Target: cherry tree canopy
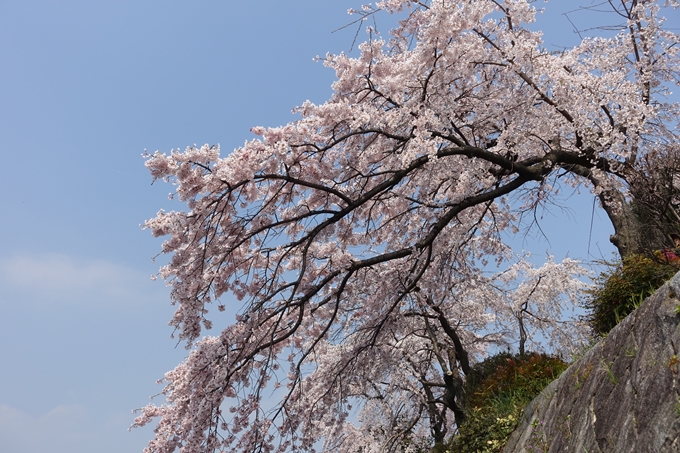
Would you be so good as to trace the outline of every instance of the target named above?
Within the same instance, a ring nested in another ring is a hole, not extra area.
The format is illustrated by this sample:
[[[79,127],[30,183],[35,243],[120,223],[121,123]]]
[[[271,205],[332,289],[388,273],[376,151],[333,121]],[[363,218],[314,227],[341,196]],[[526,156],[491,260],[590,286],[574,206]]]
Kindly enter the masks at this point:
[[[161,212],[145,224],[155,236],[167,236],[162,252],[172,256],[159,274],[172,285],[172,301],[177,307],[171,323],[191,351],[185,361],[165,375],[164,404],[145,406],[134,424],[143,425],[160,417],[149,452],[268,451],[326,450],[343,452],[414,451],[419,442],[444,441],[464,419],[462,382],[470,367],[470,357],[509,332],[518,332],[522,348],[540,332],[560,351],[578,340],[576,325],[564,322],[562,310],[577,300],[584,271],[573,259],[555,263],[551,257],[538,269],[513,253],[503,238],[519,230],[519,214],[543,204],[560,185],[588,186],[616,227],[613,241],[623,256],[637,249],[635,226],[629,205],[629,184],[677,152],[677,105],[666,102],[666,89],[678,81],[678,37],[662,28],[657,1],[637,0],[610,3],[624,24],[617,36],[584,39],[576,48],[552,53],[542,47],[540,34],[525,27],[535,20],[535,11],[528,0],[383,0],[354,14],[366,15],[382,10],[403,15],[389,42],[371,35],[356,58],[329,54],[323,61],[338,74],[331,99],[320,105],[305,103],[297,109],[301,119],[278,128],[252,128],[258,138],[222,158],[217,146],[205,146],[147,156],[152,177],[176,184],[176,196],[189,207],[186,212]],[[226,295],[235,295],[244,305],[235,322],[214,336],[200,338],[203,328],[212,328],[208,308],[224,309]]]

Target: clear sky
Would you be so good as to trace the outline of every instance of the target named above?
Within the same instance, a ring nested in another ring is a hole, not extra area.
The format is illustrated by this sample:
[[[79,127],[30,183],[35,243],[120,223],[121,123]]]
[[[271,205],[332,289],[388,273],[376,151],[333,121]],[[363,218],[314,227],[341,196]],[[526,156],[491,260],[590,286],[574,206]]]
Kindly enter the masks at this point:
[[[160,183],[153,185],[140,157],[145,149],[166,151],[195,144],[220,144],[224,153],[254,137],[248,129],[256,125],[275,126],[294,119],[289,110],[307,99],[320,103],[329,97],[333,73],[311,59],[315,56],[350,49],[356,28],[330,33],[351,21],[345,10],[361,4],[352,0],[261,0],[256,2],[225,0],[180,1],[176,0],[0,0],[0,309],[0,451],[10,453],[99,453],[140,452],[153,434],[151,428],[125,431],[134,418],[130,410],[144,405],[162,388],[154,383],[181,360],[187,352],[173,340],[167,323],[172,313],[166,286],[148,279],[159,267],[150,260],[160,250],[160,242],[139,226],[160,208],[179,209],[166,199],[172,188]],[[591,240],[591,200],[586,198],[570,200],[571,216],[556,211],[542,220],[550,241],[529,238],[521,245],[543,254],[549,248],[557,255],[588,259],[588,254],[609,256],[608,227],[596,216]],[[548,29],[547,45],[572,45],[578,40],[563,12],[574,8],[574,0],[557,0],[544,5],[548,13],[538,21]],[[571,19],[587,28],[586,16],[575,14]]]

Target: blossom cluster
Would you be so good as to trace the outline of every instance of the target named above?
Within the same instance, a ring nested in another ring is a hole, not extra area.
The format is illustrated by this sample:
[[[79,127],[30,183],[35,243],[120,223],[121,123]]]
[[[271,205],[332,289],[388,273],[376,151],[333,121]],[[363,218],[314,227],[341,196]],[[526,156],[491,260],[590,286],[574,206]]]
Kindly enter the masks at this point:
[[[282,127],[252,129],[257,138],[223,157],[215,145],[149,155],[146,164],[153,178],[173,183],[186,211],[161,212],[145,224],[154,236],[166,237],[161,250],[171,258],[159,273],[172,287],[171,297],[176,309],[171,324],[190,350],[188,358],[165,376],[164,403],[147,405],[135,421],[136,427],[160,419],[147,453],[230,451],[323,451],[413,451],[430,436],[449,436],[456,430],[451,380],[465,373],[469,358],[481,355],[490,343],[520,338],[522,344],[549,337],[553,350],[564,350],[578,340],[578,324],[564,316],[575,303],[585,270],[574,260],[555,261],[550,257],[537,269],[511,251],[504,238],[520,230],[519,213],[541,207],[561,185],[588,186],[612,217],[623,207],[627,177],[641,157],[676,139],[669,113],[678,108],[660,100],[679,74],[677,36],[663,29],[656,1],[637,0],[626,10],[629,26],[613,38],[586,39],[575,48],[556,53],[543,49],[540,34],[525,27],[537,18],[530,0],[446,0],[427,2],[383,0],[374,7],[390,12],[408,12],[387,42],[376,38],[359,46],[359,56],[329,55],[323,60],[337,75],[332,97],[323,104],[304,103],[296,110],[301,118]],[[212,325],[209,309],[236,298],[243,306],[236,321],[216,335],[201,337]],[[266,403],[273,393],[279,403]]]

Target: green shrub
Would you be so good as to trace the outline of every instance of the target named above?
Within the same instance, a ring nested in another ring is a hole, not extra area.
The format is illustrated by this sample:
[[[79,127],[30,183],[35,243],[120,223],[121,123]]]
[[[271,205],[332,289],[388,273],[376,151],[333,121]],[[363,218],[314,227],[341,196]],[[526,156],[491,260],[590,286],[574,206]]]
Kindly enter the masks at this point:
[[[445,452],[456,453],[489,453],[501,451],[511,433],[518,425],[525,407],[552,381],[558,377],[568,365],[560,359],[543,354],[533,353],[527,354],[523,357],[506,353],[502,353],[491,357],[473,367],[466,384],[466,391],[468,396],[467,421],[459,428],[459,433],[446,448]]]
[[[655,259],[641,255],[631,255],[620,262],[614,263],[604,262],[610,269],[601,273],[595,280],[595,289],[589,292],[592,299],[585,304],[591,313],[588,319],[590,325],[594,333],[601,336],[605,335],[624,318],[639,306],[641,302],[675,274],[678,270],[677,264],[668,262],[661,259]]]

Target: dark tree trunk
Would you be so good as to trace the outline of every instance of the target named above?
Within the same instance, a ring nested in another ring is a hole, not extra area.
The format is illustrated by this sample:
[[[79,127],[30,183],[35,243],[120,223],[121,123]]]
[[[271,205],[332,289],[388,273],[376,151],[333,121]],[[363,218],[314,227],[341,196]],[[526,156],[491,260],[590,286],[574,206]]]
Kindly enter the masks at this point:
[[[675,209],[670,203],[659,200],[655,202],[649,203],[640,196],[636,198],[633,191],[633,200],[629,203],[620,191],[610,190],[600,194],[599,199],[614,228],[614,234],[610,236],[611,243],[616,247],[621,258],[636,254],[643,254],[648,255],[657,250],[675,247],[672,236],[680,232],[680,223],[676,218]]]
[[[610,242],[616,247],[621,258],[644,251],[641,239],[641,226],[631,206],[620,191],[616,190],[608,190],[601,193],[599,197],[602,206],[609,218],[614,229],[614,233],[610,237]]]

